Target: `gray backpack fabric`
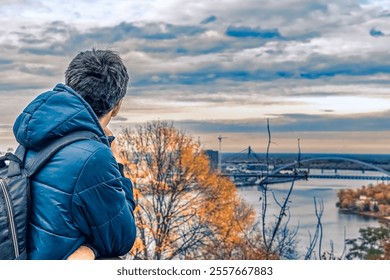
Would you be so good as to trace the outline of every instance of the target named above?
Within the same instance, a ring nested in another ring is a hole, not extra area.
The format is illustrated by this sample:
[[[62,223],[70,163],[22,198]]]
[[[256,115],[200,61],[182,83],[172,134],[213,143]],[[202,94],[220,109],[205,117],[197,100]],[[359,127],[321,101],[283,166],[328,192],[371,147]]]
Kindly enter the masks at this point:
[[[52,141],[48,146],[36,153],[35,157],[27,162],[24,161],[26,150],[21,144],[17,149],[14,154],[8,153],[0,157],[0,260],[15,260],[27,259],[27,253],[26,249],[27,245],[27,236],[29,208],[30,184],[29,179],[57,152],[68,144],[81,140],[93,139],[101,141],[97,135],[88,131],[77,131]]]

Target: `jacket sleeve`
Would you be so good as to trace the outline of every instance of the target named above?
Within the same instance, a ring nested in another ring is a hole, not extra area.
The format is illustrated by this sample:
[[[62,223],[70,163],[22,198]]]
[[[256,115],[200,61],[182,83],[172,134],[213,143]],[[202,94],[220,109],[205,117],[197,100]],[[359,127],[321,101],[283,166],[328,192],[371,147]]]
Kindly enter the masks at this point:
[[[134,243],[136,235],[136,229],[133,212],[135,205],[133,197],[131,181],[120,174],[118,165],[109,148],[104,147],[99,149],[88,158],[78,176],[72,201],[72,214],[75,226],[87,237],[87,242],[96,249],[98,253],[98,257],[111,257],[123,255],[129,252]]]

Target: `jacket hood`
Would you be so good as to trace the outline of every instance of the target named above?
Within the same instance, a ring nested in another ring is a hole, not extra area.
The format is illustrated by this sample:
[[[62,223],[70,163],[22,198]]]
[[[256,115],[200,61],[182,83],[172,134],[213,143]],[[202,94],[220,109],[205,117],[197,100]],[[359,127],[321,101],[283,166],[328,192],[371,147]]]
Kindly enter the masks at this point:
[[[14,134],[18,143],[28,148],[39,149],[45,146],[48,141],[65,135],[74,131],[86,130],[91,131],[98,135],[108,146],[108,141],[105,135],[96,115],[90,106],[81,96],[68,86],[59,83],[53,90],[43,93],[31,102],[17,118],[13,128]]]

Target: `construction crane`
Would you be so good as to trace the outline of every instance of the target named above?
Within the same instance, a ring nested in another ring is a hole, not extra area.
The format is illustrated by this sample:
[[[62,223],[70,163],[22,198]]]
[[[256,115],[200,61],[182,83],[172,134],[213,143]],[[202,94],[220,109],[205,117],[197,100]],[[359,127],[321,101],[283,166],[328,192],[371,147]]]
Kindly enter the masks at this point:
[[[218,173],[221,173],[221,149],[222,139],[228,138],[226,137],[222,137],[221,134],[218,138],[219,142],[219,146],[218,159]]]

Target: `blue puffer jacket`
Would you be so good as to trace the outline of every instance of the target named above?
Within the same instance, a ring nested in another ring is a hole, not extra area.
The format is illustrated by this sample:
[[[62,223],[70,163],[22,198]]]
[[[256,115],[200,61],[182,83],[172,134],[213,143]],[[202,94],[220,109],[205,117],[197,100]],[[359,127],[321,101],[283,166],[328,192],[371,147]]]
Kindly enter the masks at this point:
[[[77,130],[89,130],[101,137],[102,143],[95,140],[82,140],[68,145],[55,154],[51,159],[32,179],[31,188],[32,206],[28,236],[28,259],[65,259],[80,246],[84,244],[93,248],[102,257],[118,256],[127,253],[133,245],[135,239],[136,231],[133,213],[134,203],[131,181],[121,176],[118,165],[109,147],[109,143],[97,118],[89,104],[77,93],[65,85],[59,84],[53,90],[42,94],[29,104],[14,124],[14,133],[18,142],[28,148],[27,161],[40,149],[53,139]]]

